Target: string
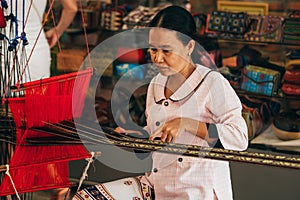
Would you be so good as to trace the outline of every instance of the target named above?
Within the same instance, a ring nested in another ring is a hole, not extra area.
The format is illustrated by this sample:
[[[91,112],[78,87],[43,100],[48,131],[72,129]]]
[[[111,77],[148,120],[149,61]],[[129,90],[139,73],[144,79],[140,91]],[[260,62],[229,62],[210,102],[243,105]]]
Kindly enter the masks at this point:
[[[5,86],[4,89],[3,95],[5,98],[8,91],[8,86],[11,82],[11,75],[14,69],[15,65],[13,64],[12,68],[9,71],[9,67],[5,73],[5,77],[4,75],[5,79],[7,76],[8,80],[3,82],[6,83],[8,83],[3,85]],[[10,2],[11,7],[10,5],[10,15],[8,16],[13,17],[14,17],[12,13],[13,13],[13,11],[12,4],[13,6],[12,0]],[[4,34],[5,39],[9,42],[10,42],[10,39]],[[10,66],[10,63],[6,63],[6,59],[4,62],[5,65]],[[17,21],[12,18],[11,17],[11,22]],[[7,53],[6,58],[10,57],[7,55],[9,55],[8,50]],[[9,35],[11,34],[11,30],[10,28],[9,31]],[[3,98],[2,104],[4,103],[4,99]],[[15,57],[14,56],[13,63],[14,63],[14,62]],[[12,28],[12,23],[10,27],[11,28]],[[7,49],[7,48],[8,47],[4,48]]]
[[[101,131],[96,132],[98,133],[98,134],[94,134],[87,131],[82,130],[78,129],[76,129],[73,131],[71,130],[69,130],[73,128],[71,127],[69,127],[70,129],[67,130],[67,133],[77,134],[83,137],[85,137],[86,140],[90,142],[94,142],[98,143],[107,144],[109,143],[109,139],[102,134],[106,134],[105,132]],[[61,132],[65,133],[66,129],[61,128],[57,125],[46,122],[43,123],[50,125],[54,128],[58,128],[57,131],[63,131]],[[70,139],[76,139],[76,138],[68,136],[61,136],[64,137],[68,137]],[[90,137],[87,137],[86,134],[92,136],[94,136],[94,138]],[[49,133],[53,133],[50,131],[46,132]],[[97,135],[100,134],[101,134],[103,135]],[[111,136],[114,137],[116,136]],[[76,132],[75,130],[77,130]]]
[[[46,20],[44,20],[41,27],[39,31],[36,39],[34,43],[31,51],[29,55],[26,63],[19,79],[17,85],[20,84],[21,81],[26,69],[28,66],[29,61],[37,44],[37,42],[41,34],[44,30],[44,26],[46,22]],[[49,9],[46,14],[45,17],[45,18],[49,18],[48,17],[52,9],[54,2],[54,0],[52,0],[51,4],[49,5]]]
[[[112,128],[107,127],[103,128],[104,129],[111,132],[112,133],[118,134],[116,135],[110,134],[104,131],[101,131],[97,129],[95,129],[89,126],[86,126],[82,124],[76,123],[77,126],[81,126],[82,127],[93,131],[99,134],[94,134],[90,132],[82,130],[83,129],[76,128],[72,126],[68,126],[64,124],[60,123],[54,124],[43,122],[46,124],[54,126],[52,127],[60,128],[57,125],[58,125],[64,127],[74,131],[71,133],[76,134],[78,130],[79,131],[82,133],[85,133],[92,136],[99,137],[107,139],[107,137],[103,137],[98,135],[100,134],[105,135],[109,135],[110,137],[115,139],[119,139],[120,136],[122,136],[122,138],[129,138],[127,139],[131,138],[125,135],[121,135],[116,133]],[[90,138],[88,137],[88,139],[92,139]]]
[[[199,157],[200,156],[219,159],[224,160],[229,160],[247,162],[258,164],[295,168],[299,168],[300,158],[291,157],[287,157],[282,155],[275,155],[260,153],[243,152],[221,149],[207,147],[203,147],[194,145],[187,145],[172,143],[166,143],[158,141],[151,141],[143,139],[132,138],[128,139],[128,137],[117,137],[111,133],[108,133],[101,131],[94,130],[99,134],[94,134],[87,131],[76,128],[77,132],[76,131],[68,130],[68,133],[72,133],[80,135],[83,138],[88,139],[88,142],[94,142],[94,144],[99,144],[114,145],[127,148],[145,150],[145,151],[162,150],[167,153],[174,153]],[[60,126],[53,124],[50,125],[54,126],[51,128],[57,127],[59,128]],[[113,139],[109,139],[102,134],[108,135]],[[58,129],[63,133],[63,129]],[[168,147],[164,150],[163,147]],[[72,126],[70,129],[74,129]],[[51,131],[47,132],[51,134]],[[92,136],[94,137],[89,137],[89,135]]]
[[[82,175],[79,181],[79,186],[78,184],[77,192],[79,191],[83,182],[86,177],[88,177],[88,173],[87,172],[90,166],[90,165],[94,160],[95,153],[93,152],[91,152],[91,157],[86,159],[88,162],[84,170],[83,171]]]
[[[22,29],[24,33],[25,31],[25,0],[23,0],[23,4],[22,15]]]
[[[163,146],[168,145],[171,147],[187,149],[195,150],[199,150],[199,146],[193,145],[189,145],[173,143],[166,143],[158,141],[151,141],[144,139],[135,138],[129,137],[125,135],[122,135],[122,137],[118,137],[109,133],[101,131],[91,128],[92,127],[82,125],[82,124],[77,123],[75,124],[95,131],[98,133],[108,135],[112,138],[119,140],[132,141],[139,143],[146,144],[154,144],[159,146]],[[263,158],[267,158],[285,161],[288,160],[293,162],[295,161],[300,163],[300,158],[291,158],[284,156],[280,155],[278,156],[269,154],[259,153],[244,152],[240,151],[235,151],[223,149],[214,148],[206,147],[201,147],[202,150],[211,151],[218,153],[222,152],[225,153],[233,155],[244,155],[254,157]],[[87,133],[93,136],[97,136],[99,135],[92,134],[90,133],[77,128],[77,129],[72,128],[75,130],[79,130],[81,132]],[[111,133],[118,134],[111,128],[107,128],[101,127],[103,128],[110,131]]]
[[[17,18],[18,14],[17,9],[18,11],[17,7],[18,9],[18,2],[17,4],[18,0],[15,0],[15,39],[18,35],[18,25]]]
[[[11,11],[10,13],[12,13],[13,9],[12,10],[12,6],[10,7]],[[14,5],[12,3],[12,0],[10,1],[10,5]]]
[[[228,160],[244,162],[274,166],[281,167],[300,168],[300,158],[294,157],[289,157],[281,155],[276,155],[261,153],[249,152],[243,151],[245,152],[231,150],[221,149],[208,147],[204,147],[195,145],[189,145],[173,143],[167,143],[159,141],[150,141],[145,139],[131,138],[121,137],[116,140],[105,138],[102,136],[96,135],[92,133],[78,129],[77,130],[77,134],[81,136],[81,138],[86,138],[90,140],[88,141],[98,142],[102,144],[113,145],[126,148],[143,150],[148,151],[160,150],[166,153],[172,153],[185,155],[197,157],[201,156],[209,158],[224,160]],[[114,136],[109,133],[105,133],[102,131],[98,131],[98,133],[103,134],[110,134],[110,136]],[[89,134],[96,137],[90,137],[85,134]],[[76,131],[73,132],[76,133]]]
[[[13,60],[13,65],[10,70],[10,72],[8,76],[8,80],[6,85],[5,87],[4,94],[4,98],[7,94],[9,89],[9,85],[13,82],[11,78],[11,75],[15,69],[15,63],[18,61],[17,56],[18,58],[17,54],[19,50],[20,46],[20,44],[19,42],[15,50],[15,54]],[[33,4],[32,0],[31,0],[29,6],[27,13],[26,19],[24,20],[23,18],[23,31],[25,34],[24,30],[28,20],[30,11],[31,11],[32,5]],[[18,69],[20,68],[18,68],[16,69],[17,73],[15,75],[17,76],[14,78],[18,81],[17,84],[15,85],[20,85],[21,81],[21,77],[23,74],[23,73],[21,74],[21,72],[17,72],[19,71]],[[23,13],[25,13],[25,2],[23,8]],[[26,66],[24,69],[24,73],[25,73],[26,69]],[[11,14],[12,12],[12,5],[11,7]],[[24,58],[26,61],[27,56]],[[29,65],[28,64],[27,62],[25,66]],[[35,47],[35,45],[32,50],[33,51]],[[17,80],[19,80],[18,76],[19,78],[20,76],[20,81]],[[30,79],[30,74],[29,76],[29,81]],[[11,6],[12,4],[12,0],[11,1]],[[28,71],[29,73],[29,69],[28,67]],[[23,48],[22,52],[24,50]],[[19,75],[19,76],[17,75],[18,73]],[[24,45],[23,46],[24,48]],[[8,55],[8,52],[7,53]],[[9,67],[9,64],[8,65]]]
[[[54,29],[55,31],[57,39],[59,37],[58,34],[56,27],[57,27],[56,24],[55,17],[52,9],[51,8],[51,12],[53,24],[54,27],[56,28]],[[60,41],[59,39],[57,43],[58,45],[59,51],[61,51],[61,46]],[[50,2],[50,0],[49,0],[49,4]]]
[[[79,1],[80,5],[81,17],[82,21],[84,34],[85,42],[87,50],[87,54],[89,63],[89,67],[92,67],[91,59],[90,54],[89,45],[87,35],[85,24],[85,21],[83,11],[82,0]]]
[[[21,200],[21,199],[15,186],[14,181],[13,181],[11,176],[9,172],[9,165],[6,165],[6,170],[5,174],[9,177],[10,180],[16,195],[19,200]]]

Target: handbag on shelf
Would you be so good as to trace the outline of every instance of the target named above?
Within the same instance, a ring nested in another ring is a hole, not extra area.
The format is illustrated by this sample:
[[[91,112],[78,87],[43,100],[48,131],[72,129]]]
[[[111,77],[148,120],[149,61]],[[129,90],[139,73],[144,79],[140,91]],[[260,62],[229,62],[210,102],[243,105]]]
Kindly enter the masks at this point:
[[[282,26],[284,19],[284,18],[280,16],[276,16],[266,15],[265,16],[261,15],[248,15],[247,22],[248,20],[249,28],[245,36],[245,40],[253,41],[266,42],[279,42],[281,41],[282,31]]]
[[[267,128],[272,122],[275,116],[277,116],[280,110],[280,103],[275,101],[256,98],[250,98],[248,95],[240,97],[242,104],[243,109],[242,110],[242,115],[246,122],[248,130],[248,139],[251,140],[267,129]]]
[[[246,31],[247,30],[246,21],[247,14],[243,12],[236,13],[232,12],[220,11],[214,11],[207,15],[207,22],[206,33],[209,34],[217,34],[215,35],[221,34],[226,37],[226,35],[230,37],[241,38],[243,37],[243,35]]]
[[[276,94],[280,85],[281,81],[280,79],[281,75],[278,71],[262,67],[251,65],[247,65],[242,71],[242,78],[241,89],[254,93],[257,93],[269,96]]]
[[[285,20],[283,25],[283,29],[282,42],[285,43],[296,44],[300,44],[300,16],[300,11],[294,11],[289,13],[287,18]]]
[[[288,60],[285,66],[286,70],[284,75],[283,78],[283,84],[281,88],[282,92],[287,95],[295,95],[299,96],[300,94],[300,59],[298,59]]]

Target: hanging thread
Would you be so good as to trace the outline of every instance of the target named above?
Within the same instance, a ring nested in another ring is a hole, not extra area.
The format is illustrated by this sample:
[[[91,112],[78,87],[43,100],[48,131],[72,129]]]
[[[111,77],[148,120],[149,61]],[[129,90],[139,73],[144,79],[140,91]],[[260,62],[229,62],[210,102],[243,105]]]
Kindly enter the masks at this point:
[[[79,191],[83,182],[86,177],[88,177],[88,173],[87,172],[90,166],[90,165],[94,160],[95,152],[91,152],[90,155],[91,153],[91,157],[86,159],[88,162],[85,168],[79,181],[79,186],[78,184],[77,192]]]
[[[16,195],[19,200],[21,200],[21,199],[18,193],[14,183],[11,176],[9,172],[9,165],[6,165],[6,172],[5,173],[9,178],[11,182]]]

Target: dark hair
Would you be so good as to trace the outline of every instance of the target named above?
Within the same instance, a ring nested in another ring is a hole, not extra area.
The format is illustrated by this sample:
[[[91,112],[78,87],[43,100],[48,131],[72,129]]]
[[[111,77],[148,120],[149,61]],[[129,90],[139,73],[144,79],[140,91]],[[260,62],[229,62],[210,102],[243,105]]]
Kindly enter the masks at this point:
[[[198,43],[198,35],[195,21],[191,13],[182,7],[178,6],[169,6],[164,9],[158,12],[148,25],[148,27],[158,27],[165,28],[167,29],[176,31],[178,39],[185,45],[187,45],[190,40],[192,39],[196,41],[196,45],[194,50],[192,54],[192,60],[196,63],[202,64],[200,57],[199,51],[205,50]]]
[[[179,6],[169,6],[164,9],[158,12],[148,25],[150,27],[159,27],[164,28],[182,33],[182,34],[187,36],[193,39],[196,39],[196,25],[194,19],[190,13],[185,9]],[[181,41],[185,43],[187,44],[188,41]],[[185,39],[183,38],[177,38],[180,39]]]

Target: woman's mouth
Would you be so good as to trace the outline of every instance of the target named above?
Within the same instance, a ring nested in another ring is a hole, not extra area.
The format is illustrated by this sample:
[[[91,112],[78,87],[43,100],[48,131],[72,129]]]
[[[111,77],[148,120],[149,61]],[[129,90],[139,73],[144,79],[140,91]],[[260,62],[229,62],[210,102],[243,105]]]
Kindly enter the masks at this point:
[[[159,70],[164,71],[169,69],[169,67],[164,65],[156,65],[158,64],[155,65]]]

